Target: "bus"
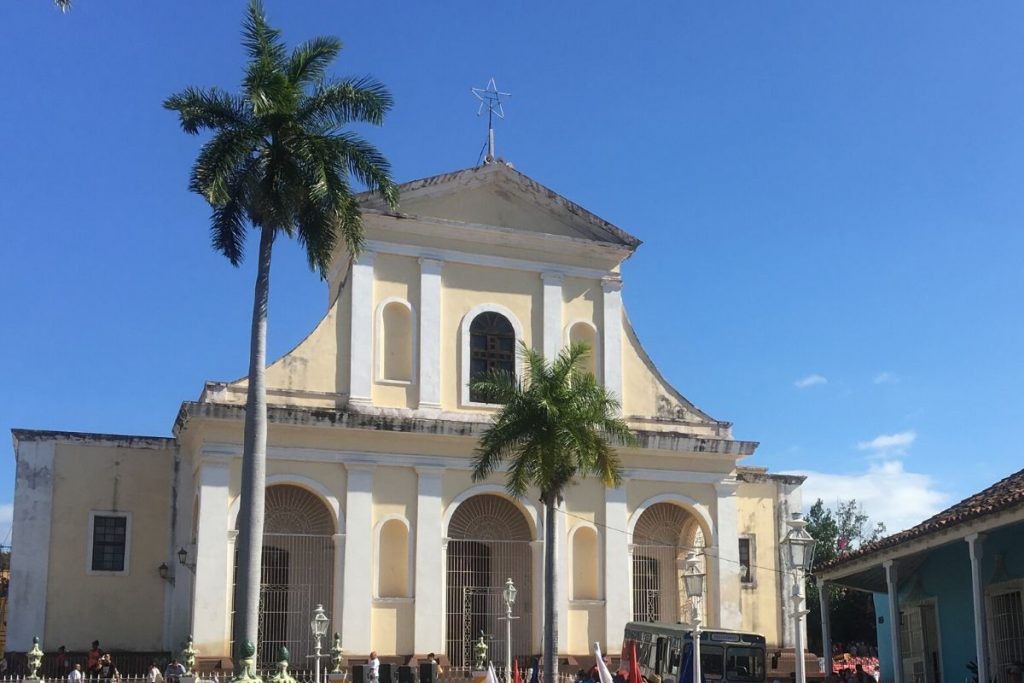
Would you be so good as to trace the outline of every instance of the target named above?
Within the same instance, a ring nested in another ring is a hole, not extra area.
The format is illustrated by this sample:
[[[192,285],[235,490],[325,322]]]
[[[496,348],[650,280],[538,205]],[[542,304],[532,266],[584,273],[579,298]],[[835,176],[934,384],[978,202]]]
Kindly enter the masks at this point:
[[[766,642],[764,636],[752,633],[720,629],[706,629],[700,633],[700,654],[702,678],[708,683],[764,683],[766,679]],[[623,645],[623,663],[628,662],[629,644],[635,643],[640,670],[646,680],[664,683],[692,683],[679,680],[692,646],[692,627],[686,624],[673,624],[630,622],[625,627]]]

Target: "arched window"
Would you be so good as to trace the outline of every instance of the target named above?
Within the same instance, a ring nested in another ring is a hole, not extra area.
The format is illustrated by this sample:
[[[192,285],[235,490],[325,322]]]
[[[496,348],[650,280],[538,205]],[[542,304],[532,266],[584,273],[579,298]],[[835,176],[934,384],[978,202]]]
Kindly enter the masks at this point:
[[[412,382],[414,372],[414,327],[411,306],[405,300],[393,299],[383,303],[380,308],[378,328],[378,379],[383,381]]]
[[[575,530],[572,536],[572,575],[573,581],[572,600],[599,600],[599,570],[598,539],[596,530],[586,526],[581,526]]]
[[[493,370],[506,372],[514,376],[515,372],[515,355],[516,337],[514,328],[508,319],[502,314],[492,311],[486,311],[476,316],[470,326],[469,361],[470,381],[480,375]],[[486,398],[470,389],[470,400],[474,402],[487,402]]]
[[[378,539],[378,598],[396,598],[409,597],[409,575],[408,528],[402,520],[390,519],[381,526]]]
[[[595,327],[591,324],[584,321],[580,321],[571,325],[568,334],[568,340],[570,343],[579,342],[587,343],[589,350],[588,355],[584,358],[580,364],[581,368],[586,371],[598,376],[597,369],[597,332]]]

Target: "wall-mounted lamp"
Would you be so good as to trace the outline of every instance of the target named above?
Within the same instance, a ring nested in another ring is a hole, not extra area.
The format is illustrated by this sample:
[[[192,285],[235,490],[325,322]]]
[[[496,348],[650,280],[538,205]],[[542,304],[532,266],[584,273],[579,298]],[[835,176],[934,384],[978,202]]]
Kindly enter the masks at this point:
[[[168,581],[171,585],[175,585],[175,580],[174,576],[171,572],[170,569],[166,563],[161,563],[158,568],[158,573],[161,579]]]
[[[196,569],[196,562],[188,562],[188,551],[182,546],[177,553],[179,562],[181,565],[185,567],[195,575]]]

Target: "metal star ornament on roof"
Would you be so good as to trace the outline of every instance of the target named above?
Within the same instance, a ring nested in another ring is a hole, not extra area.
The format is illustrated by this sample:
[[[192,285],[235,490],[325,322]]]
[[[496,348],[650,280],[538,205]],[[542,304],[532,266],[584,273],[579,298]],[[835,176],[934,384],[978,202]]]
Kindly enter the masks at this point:
[[[486,105],[489,112],[496,115],[503,120],[504,114],[501,97],[510,97],[511,93],[499,91],[496,86],[495,79],[492,77],[485,88],[471,88],[472,93],[480,102],[478,110],[478,116],[481,115]]]

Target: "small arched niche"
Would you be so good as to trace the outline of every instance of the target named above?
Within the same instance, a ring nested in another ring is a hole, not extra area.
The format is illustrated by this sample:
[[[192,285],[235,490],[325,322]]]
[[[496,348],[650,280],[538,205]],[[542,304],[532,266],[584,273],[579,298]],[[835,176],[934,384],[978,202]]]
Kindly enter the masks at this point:
[[[408,545],[409,531],[405,523],[399,519],[391,519],[384,522],[380,528],[378,544],[378,598],[402,598],[409,597],[409,558]]]
[[[598,549],[598,538],[596,530],[587,526],[581,526],[575,530],[572,536],[572,600],[596,600],[600,599],[599,574],[600,563]]]
[[[581,342],[587,344],[589,351],[586,357],[581,361],[580,366],[584,371],[592,373],[599,379],[597,358],[598,350],[598,345],[597,330],[591,323],[584,321],[579,321],[574,323],[569,327],[568,334],[568,342],[575,343]]]
[[[414,346],[413,319],[411,306],[406,301],[395,299],[386,302],[382,305],[379,318],[379,341],[378,376],[380,380],[398,382],[411,382],[413,378],[413,350]]]

